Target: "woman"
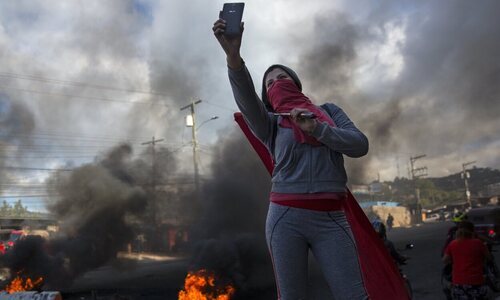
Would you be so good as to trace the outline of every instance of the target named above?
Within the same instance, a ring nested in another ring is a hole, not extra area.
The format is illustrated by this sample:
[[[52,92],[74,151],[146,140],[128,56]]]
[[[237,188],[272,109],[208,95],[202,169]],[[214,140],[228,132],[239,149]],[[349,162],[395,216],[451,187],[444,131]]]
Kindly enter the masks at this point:
[[[341,206],[346,197],[346,175],[343,163],[343,154],[353,157],[364,156],[368,150],[368,140],[354,125],[343,111],[334,104],[329,104],[319,107],[314,105],[302,92],[301,82],[294,71],[282,65],[273,65],[265,72],[263,80],[262,102],[257,95],[251,78],[240,55],[241,35],[230,38],[224,35],[225,21],[220,19],[214,23],[213,31],[226,54],[230,81],[236,102],[253,133],[264,143],[271,153],[275,163],[272,179],[271,201],[266,222],[266,237],[274,267],[279,299],[306,299],[308,254],[310,249],[318,261],[335,299],[367,299],[353,235]]]
[[[458,224],[458,229],[456,233],[456,239],[451,242],[446,249],[443,258],[444,264],[452,264],[452,284],[451,291],[452,299],[462,300],[473,299],[479,300],[487,298],[488,288],[485,283],[484,270],[485,262],[493,259],[487,248],[481,240],[475,237],[474,226],[471,222],[463,221]]]

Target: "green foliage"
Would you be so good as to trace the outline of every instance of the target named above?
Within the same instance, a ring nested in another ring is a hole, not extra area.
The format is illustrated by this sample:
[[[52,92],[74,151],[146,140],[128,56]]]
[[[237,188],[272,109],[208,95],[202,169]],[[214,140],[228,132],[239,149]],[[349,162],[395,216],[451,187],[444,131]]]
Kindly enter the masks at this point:
[[[33,212],[29,211],[27,207],[23,205],[21,200],[17,200],[13,205],[9,204],[5,199],[0,207],[0,217],[37,217],[43,214],[35,212]]]
[[[432,208],[448,204],[456,204],[464,201],[464,192],[460,188],[454,189],[444,189],[441,187],[436,186],[433,180],[429,179],[418,179],[414,181],[404,178],[397,178],[392,182],[386,182],[385,184],[391,187],[390,189],[383,189],[384,198],[401,203],[404,205],[411,206],[416,204],[416,189],[420,189],[420,203],[423,208]]]

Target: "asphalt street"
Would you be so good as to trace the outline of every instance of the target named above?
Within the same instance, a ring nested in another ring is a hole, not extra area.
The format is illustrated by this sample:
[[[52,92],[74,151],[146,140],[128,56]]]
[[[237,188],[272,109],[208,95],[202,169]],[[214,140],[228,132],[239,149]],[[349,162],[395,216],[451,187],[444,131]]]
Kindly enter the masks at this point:
[[[156,260],[145,259],[138,261],[129,260],[125,263],[117,263],[89,272],[79,279],[70,290],[66,291],[67,299],[108,299],[112,296],[117,299],[177,299],[176,295],[183,282],[187,270],[188,260],[184,259]],[[441,276],[442,264],[440,256],[442,247],[449,227],[454,225],[450,222],[437,222],[408,228],[396,228],[389,232],[388,236],[398,249],[404,249],[406,244],[412,243],[415,247],[411,250],[402,250],[402,254],[409,257],[408,264],[401,269],[410,280],[413,290],[414,299],[425,300],[444,299],[441,284]],[[276,299],[273,282],[272,271],[266,268],[255,271],[251,285],[254,287],[237,299],[255,299],[259,300]],[[310,263],[309,300],[323,300],[334,299],[330,293],[317,265],[311,255]],[[500,256],[498,252],[493,252],[499,262]],[[125,298],[116,298],[116,295],[122,296]]]

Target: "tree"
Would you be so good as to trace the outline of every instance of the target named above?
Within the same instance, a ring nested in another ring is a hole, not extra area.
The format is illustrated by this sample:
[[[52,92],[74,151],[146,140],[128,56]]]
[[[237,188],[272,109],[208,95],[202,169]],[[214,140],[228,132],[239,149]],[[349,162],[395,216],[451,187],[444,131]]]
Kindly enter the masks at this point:
[[[22,205],[22,201],[19,199],[14,205],[13,209],[12,210],[12,216],[20,217],[25,215],[28,214],[28,209]]]
[[[12,210],[12,206],[8,204],[6,200],[3,200],[2,206],[0,208],[0,216],[9,216],[11,214]]]

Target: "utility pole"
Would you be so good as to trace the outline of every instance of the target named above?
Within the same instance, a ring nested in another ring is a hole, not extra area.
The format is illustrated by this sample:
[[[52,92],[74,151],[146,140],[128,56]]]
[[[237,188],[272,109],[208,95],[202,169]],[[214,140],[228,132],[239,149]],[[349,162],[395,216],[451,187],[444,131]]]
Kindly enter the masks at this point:
[[[188,125],[192,127],[192,137],[193,157],[194,173],[195,187],[196,201],[199,201],[198,196],[199,198],[199,189],[200,185],[199,178],[199,174],[197,154],[198,146],[196,135],[196,124],[195,109],[195,105],[196,105],[202,102],[202,100],[193,100],[190,104],[180,108],[180,111],[190,108],[192,123]]]
[[[417,188],[416,181],[421,177],[427,176],[427,167],[425,167],[415,168],[415,162],[419,159],[426,157],[425,153],[424,155],[419,155],[414,157],[410,157],[411,178],[413,181],[414,186],[416,195],[416,214],[415,212],[417,222],[420,222],[422,217],[421,213],[420,200],[420,190],[421,189]]]
[[[400,170],[399,159],[399,155],[396,155],[397,169],[397,176],[400,180]]]
[[[462,171],[461,176],[464,180],[465,188],[465,195],[466,200],[469,205],[470,208],[471,206],[471,195],[469,190],[468,181],[467,179],[470,178],[470,175],[466,168],[469,165],[476,163],[476,161],[470,161],[472,162],[462,163]]]
[[[156,144],[162,141],[164,141],[164,139],[157,139],[153,136],[151,141],[149,141],[141,143],[141,145],[151,145],[152,151],[152,172],[151,179],[152,201],[152,214],[153,222],[155,226],[155,228],[158,227],[157,212],[156,190],[156,157],[155,148]]]
[[[420,172],[427,171],[427,167],[415,168],[415,162],[419,159],[426,157],[426,156],[424,153],[423,155],[419,155],[414,157],[410,157],[410,161],[411,179],[413,180],[418,178],[421,177],[427,176],[427,174],[417,174]]]

